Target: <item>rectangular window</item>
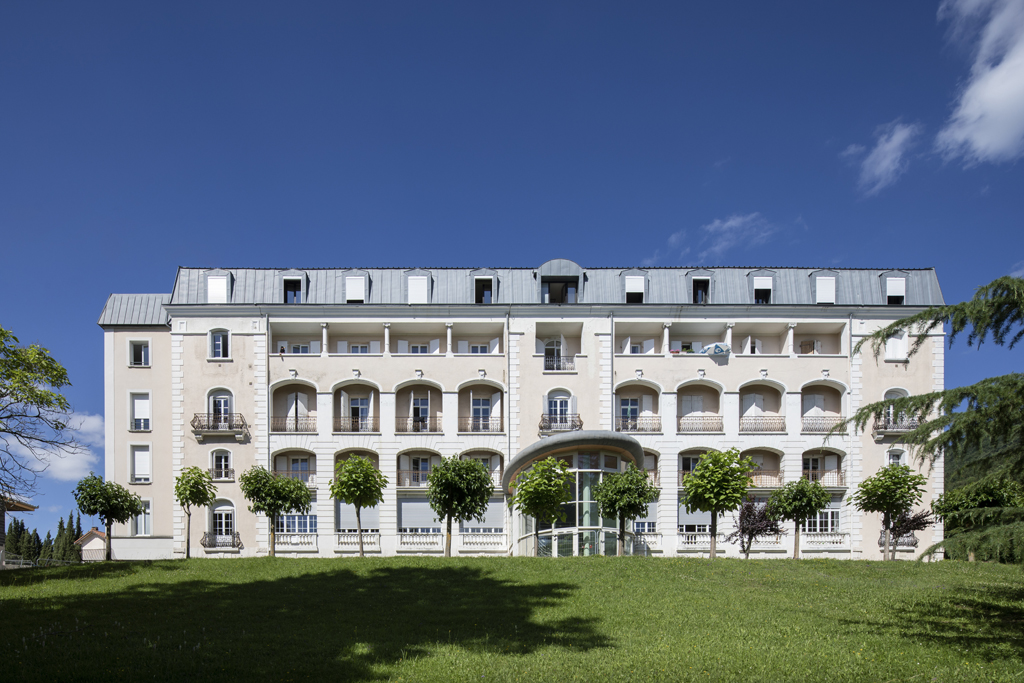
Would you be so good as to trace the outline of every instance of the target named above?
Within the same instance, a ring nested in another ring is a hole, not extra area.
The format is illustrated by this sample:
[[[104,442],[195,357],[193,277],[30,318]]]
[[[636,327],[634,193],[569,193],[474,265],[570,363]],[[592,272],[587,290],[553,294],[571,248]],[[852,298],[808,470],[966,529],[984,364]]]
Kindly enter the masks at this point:
[[[131,446],[132,468],[131,479],[133,483],[147,483],[151,482],[151,456],[149,446]]]
[[[686,524],[684,525],[679,525],[679,532],[684,533],[709,533],[709,525],[695,524]]]
[[[634,533],[638,534],[647,533],[656,533],[656,522],[650,521],[641,521],[637,522],[634,522]]]
[[[409,352],[413,354],[429,354],[428,345],[424,344],[411,344],[409,347]]]
[[[132,415],[130,425],[130,431],[149,431],[151,428],[151,413],[150,398],[149,394],[131,394],[131,405]]]
[[[214,510],[213,517],[213,530],[215,536],[229,537],[234,534],[233,517],[233,509],[221,509]]]
[[[470,354],[487,354],[489,351],[489,347],[486,345],[470,345]]]
[[[772,277],[754,277],[754,304],[770,304],[772,295]]]
[[[565,279],[545,279],[542,283],[542,303],[561,304],[577,304],[578,278],[567,278]]]
[[[363,303],[365,300],[365,278],[361,276],[350,276],[345,278],[346,300],[347,303]]]
[[[816,516],[809,518],[805,521],[805,531],[809,533],[836,533],[840,531],[840,527],[839,510],[826,509],[819,512]]]
[[[903,305],[905,301],[906,286],[905,285],[905,278],[886,278],[887,300],[887,305]]]
[[[816,277],[816,304],[835,304],[835,277]]]
[[[289,304],[298,304],[302,303],[302,281],[299,279],[284,279],[284,303]]]
[[[148,536],[152,534],[152,524],[151,501],[142,501],[143,512],[133,519],[132,527],[132,535],[139,536]]]
[[[229,333],[225,331],[211,332],[211,358],[220,358],[224,359],[229,358]]]
[[[225,451],[215,452],[213,459],[214,470],[213,475],[213,479],[231,479],[231,474],[230,453]]]
[[[888,453],[889,459],[888,465],[901,465],[901,453],[897,451],[892,451]]]
[[[488,304],[492,303],[492,294],[493,282],[492,278],[486,277],[488,278],[475,278],[475,302],[478,304]]]
[[[317,533],[317,519],[316,515],[302,515],[289,514],[277,516],[275,528],[275,533],[294,534],[313,534]]]
[[[227,303],[228,298],[227,285],[227,276],[207,276],[207,303],[216,304]]]
[[[368,345],[353,344],[348,348],[350,348],[349,352],[355,354],[369,354],[369,349]]]
[[[643,303],[644,299],[645,283],[645,278],[642,276],[625,276],[625,295],[627,304],[634,304]]]
[[[691,456],[685,456],[681,458],[680,466],[682,473],[689,473],[695,470],[699,464],[700,458],[699,456],[695,457]]]
[[[692,300],[694,304],[709,304],[710,279],[706,278],[695,278],[692,280],[693,296]]]
[[[425,304],[429,303],[429,295],[428,278],[424,276],[412,276],[408,278],[408,304]]]
[[[130,365],[134,367],[147,367],[150,365],[149,348],[149,342],[140,341],[138,342],[131,342],[130,348],[131,352]]]
[[[908,356],[908,337],[906,332],[903,332],[898,335],[889,338],[886,343],[886,360],[906,360]]]
[[[292,344],[290,353],[295,354],[307,354],[311,351],[309,345],[303,344]]]

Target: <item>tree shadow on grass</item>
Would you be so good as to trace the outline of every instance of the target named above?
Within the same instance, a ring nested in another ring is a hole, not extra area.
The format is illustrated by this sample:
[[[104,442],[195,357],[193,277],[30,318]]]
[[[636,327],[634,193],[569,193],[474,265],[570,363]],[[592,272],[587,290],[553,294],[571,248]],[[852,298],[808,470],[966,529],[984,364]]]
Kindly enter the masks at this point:
[[[52,567],[22,568],[0,571],[0,587],[14,587],[31,585],[60,579],[79,580],[86,580],[130,575],[137,571],[140,566],[152,566],[152,562],[96,562]],[[177,568],[161,566],[161,569],[172,570]]]
[[[918,642],[927,642],[943,648],[968,652],[989,662],[1011,659],[1024,659],[1024,588],[1003,586],[950,589],[947,594],[892,605],[888,619],[880,620],[843,619],[841,623],[863,627]]]
[[[569,601],[577,586],[570,583],[515,583],[495,578],[479,567],[427,565],[407,567],[381,567],[357,573],[344,567],[268,580],[232,583],[245,578],[225,572],[226,581],[151,582],[132,585],[113,592],[3,601],[7,623],[0,626],[0,647],[14,648],[18,656],[7,660],[32,661],[32,667],[16,672],[27,679],[68,677],[67,665],[74,665],[72,678],[120,679],[251,679],[371,681],[391,676],[381,668],[407,660],[434,656],[437,645],[451,645],[476,654],[523,655],[549,645],[584,651],[613,645],[593,617],[552,618],[541,611]],[[21,624],[33,636],[21,644],[14,624]],[[46,658],[47,648],[59,658]]]

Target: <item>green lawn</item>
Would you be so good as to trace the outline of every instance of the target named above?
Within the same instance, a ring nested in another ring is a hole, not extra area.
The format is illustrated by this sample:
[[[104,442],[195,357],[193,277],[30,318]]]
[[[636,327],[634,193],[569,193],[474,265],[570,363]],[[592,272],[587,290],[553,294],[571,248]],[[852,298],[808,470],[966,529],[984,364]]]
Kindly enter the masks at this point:
[[[312,560],[273,559],[164,561],[0,572],[0,648],[4,681],[97,680],[577,681],[745,680],[750,681],[1024,681],[1024,574],[1019,567],[984,564],[895,562],[688,560],[593,558],[527,558],[460,559],[416,558]]]

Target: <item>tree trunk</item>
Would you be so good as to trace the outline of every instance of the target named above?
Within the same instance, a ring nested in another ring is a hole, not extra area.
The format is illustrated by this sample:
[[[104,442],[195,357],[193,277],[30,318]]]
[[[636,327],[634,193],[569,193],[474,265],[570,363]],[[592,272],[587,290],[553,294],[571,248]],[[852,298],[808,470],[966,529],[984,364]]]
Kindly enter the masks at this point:
[[[799,551],[800,541],[800,533],[801,525],[799,521],[795,521],[795,533],[794,552],[793,559],[796,560],[800,559]]]
[[[539,523],[537,519],[535,519],[534,528],[534,540],[535,542],[534,547],[534,557],[539,557]]]
[[[111,538],[112,523],[108,520],[104,520],[105,530],[105,561],[112,561]]]
[[[552,521],[551,526],[551,554],[552,558],[556,558],[555,537],[555,523],[556,522]]]
[[[752,545],[753,537],[747,537],[744,542],[744,539],[742,535],[740,538],[741,545],[741,549],[744,553],[744,559],[749,559],[749,553]]]
[[[444,557],[449,558],[451,557],[451,553],[452,519],[451,515],[447,515],[446,535],[445,544]]]
[[[625,522],[625,518],[620,515],[619,536],[617,543],[617,556],[620,557],[624,555]]]
[[[359,556],[364,558],[364,553],[363,538],[361,524],[361,509],[359,506],[355,506],[356,515],[357,521],[357,532],[359,551]]]
[[[712,517],[710,527],[710,559],[716,559],[717,539],[717,511],[712,511]]]
[[[190,558],[190,526],[191,516],[190,509],[186,508],[185,510],[186,514],[186,554],[185,558],[186,560]]]
[[[276,515],[270,515],[270,540],[269,557],[276,557],[275,551],[276,545]]]
[[[889,518],[887,513],[883,515],[884,537],[884,549],[883,560],[889,560],[890,550]]]

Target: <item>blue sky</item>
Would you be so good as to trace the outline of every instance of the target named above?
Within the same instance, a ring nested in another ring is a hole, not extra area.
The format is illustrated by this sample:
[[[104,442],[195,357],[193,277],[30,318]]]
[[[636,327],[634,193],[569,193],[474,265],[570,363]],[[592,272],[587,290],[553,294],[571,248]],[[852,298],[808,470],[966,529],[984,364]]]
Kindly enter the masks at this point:
[[[1024,0],[960,0],[955,2],[767,3],[402,3],[4,3],[0,8],[0,283],[0,324],[48,348],[68,368],[74,385],[67,393],[83,420],[90,455],[56,465],[43,477],[29,525],[50,528],[74,505],[69,491],[80,473],[102,466],[102,335],[95,322],[109,292],[169,292],[177,266],[534,266],[558,256],[589,266],[664,265],[936,267],[947,302],[959,301],[998,275],[1024,272]],[[949,386],[1016,370],[1011,352],[957,346],[946,356]]]

